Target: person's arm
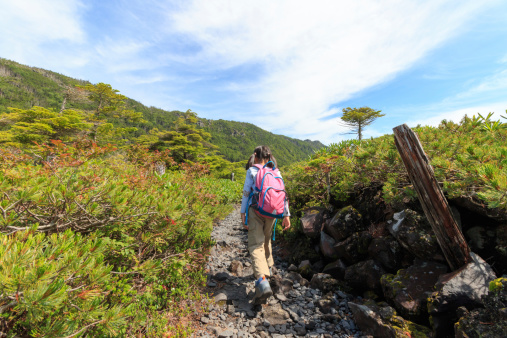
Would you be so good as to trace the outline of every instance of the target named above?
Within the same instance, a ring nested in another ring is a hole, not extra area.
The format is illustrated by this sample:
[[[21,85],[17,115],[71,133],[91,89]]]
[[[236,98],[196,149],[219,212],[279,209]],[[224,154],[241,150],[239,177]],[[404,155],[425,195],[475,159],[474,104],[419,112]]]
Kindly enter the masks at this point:
[[[283,215],[285,219],[285,217],[289,217],[291,216],[290,213],[289,207],[288,198],[286,198],[284,208],[284,213]],[[282,177],[281,174],[280,172],[280,177]],[[283,178],[282,179],[283,181]]]
[[[249,169],[246,174],[243,190],[243,194],[242,198],[241,209],[240,211],[242,219],[242,223],[245,224],[245,214],[248,207],[248,202],[249,196],[252,190],[252,186],[254,185],[254,180],[251,169]]]
[[[282,226],[284,231],[289,229],[291,226],[290,217],[288,216],[284,216],[282,222]]]

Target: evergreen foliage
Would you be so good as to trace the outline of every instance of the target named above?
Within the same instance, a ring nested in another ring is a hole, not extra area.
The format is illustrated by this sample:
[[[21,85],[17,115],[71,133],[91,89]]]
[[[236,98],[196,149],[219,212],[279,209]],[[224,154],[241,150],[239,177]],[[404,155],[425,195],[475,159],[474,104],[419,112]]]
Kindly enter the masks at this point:
[[[193,163],[198,161],[198,160],[214,153],[216,147],[208,142],[211,137],[211,135],[203,130],[197,128],[197,124],[198,120],[196,114],[189,110],[183,115],[178,118],[172,130],[168,131],[164,131],[157,133],[158,141],[149,148],[155,150],[169,149],[171,156],[177,163]]]
[[[13,107],[23,109],[29,109],[35,106],[41,106],[50,109],[59,110],[63,101],[67,90],[76,86],[85,84],[85,81],[77,80],[54,72],[22,65],[15,62],[0,58],[0,112],[6,112],[8,107]],[[86,104],[80,103],[78,108],[77,103],[69,103],[70,108],[76,108],[85,109]]]
[[[350,140],[331,145],[319,151],[308,161],[301,162],[291,167],[285,176],[285,180],[290,187],[289,192],[291,205],[300,210],[309,206],[327,204],[327,188],[326,175],[329,174],[332,200],[337,202],[344,201],[370,187],[381,187],[382,191],[380,197],[387,203],[407,202],[418,198],[409,180],[395,145],[393,135],[386,135],[381,137],[364,140]],[[499,121],[491,121],[491,114],[486,117],[478,116],[466,117],[459,123],[444,121],[437,127],[418,127],[413,129],[417,134],[434,170],[437,180],[441,183],[444,193],[451,199],[461,197],[470,198],[490,208],[507,210],[507,131],[506,124]]]
[[[364,128],[374,122],[379,117],[385,116],[385,114],[380,114],[380,110],[376,111],[369,107],[353,108],[348,107],[343,109],[343,115],[341,116],[342,124],[350,128],[354,134],[358,134],[358,139],[361,141]]]
[[[224,156],[227,160],[235,162],[247,160],[257,145],[268,145],[281,167],[305,159],[324,146],[321,142],[306,140],[304,141],[270,133],[252,124],[239,122],[222,120],[219,120],[204,120],[203,125],[204,129],[212,134],[211,142],[219,147],[218,153]]]
[[[118,304],[110,305],[107,301],[109,290],[118,278],[111,274],[112,267],[105,264],[104,260],[105,242],[96,236],[83,237],[69,230],[48,236],[37,232],[37,225],[26,230],[17,232],[13,235],[0,234],[0,332],[10,332],[10,336],[27,333],[34,337],[53,337],[80,336],[85,333],[95,336],[117,336],[122,327],[126,325],[126,305]],[[14,318],[18,318],[11,324]]]
[[[186,113],[179,111],[167,111],[154,107],[147,107],[120,94],[109,85],[101,83],[92,85],[86,81],[73,79],[54,72],[26,66],[0,58],[0,114],[9,112],[8,107],[28,110],[35,106],[43,107],[51,111],[60,112],[69,109],[80,111],[89,115],[88,122],[94,125],[88,132],[100,144],[114,143],[122,146],[133,143],[149,146],[159,141],[159,132],[175,130],[175,122]],[[307,140],[303,141],[273,134],[248,123],[221,120],[217,121],[197,118],[196,128],[201,128],[212,135],[209,142],[218,147],[217,154],[232,162],[247,160],[255,147],[262,144],[270,146],[281,165],[286,165],[305,159],[323,146],[320,142]],[[0,133],[0,142],[10,140],[13,135]],[[0,131],[7,131],[11,127],[0,122]]]
[[[204,283],[204,256],[213,243],[210,238],[213,220],[229,212],[231,204],[240,198],[241,185],[229,180],[218,180],[211,177],[207,166],[200,164],[182,164],[179,170],[167,171],[162,177],[154,172],[154,165],[162,161],[177,166],[167,152],[149,152],[139,146],[118,151],[113,147],[100,147],[86,139],[71,145],[56,141],[33,148],[30,155],[16,149],[0,148],[0,251],[0,329],[12,336],[64,336],[68,334],[100,336],[161,336],[166,333],[187,335],[189,328],[181,324],[180,319],[188,314],[185,303],[199,305],[200,299],[197,290]]]
[[[0,124],[12,126],[9,131],[0,131],[0,142],[7,146],[32,146],[36,143],[42,143],[47,142],[51,139],[56,139],[64,141],[70,141],[76,137],[79,133],[90,129],[92,125],[85,121],[85,116],[82,112],[74,110],[65,110],[59,113],[40,107],[35,106],[27,110],[16,108],[11,108],[11,113],[0,114]]]

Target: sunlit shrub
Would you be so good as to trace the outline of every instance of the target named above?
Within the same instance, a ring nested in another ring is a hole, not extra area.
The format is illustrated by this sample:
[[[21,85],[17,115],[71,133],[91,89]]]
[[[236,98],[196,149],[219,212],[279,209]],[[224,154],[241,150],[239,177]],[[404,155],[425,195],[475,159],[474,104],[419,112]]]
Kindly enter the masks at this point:
[[[26,231],[37,232],[41,240],[64,233],[78,236],[76,232],[103,239],[101,255],[110,278],[115,277],[115,283],[105,283],[104,288],[105,302],[112,308],[123,305],[122,315],[126,323],[118,335],[147,335],[158,336],[170,329],[164,319],[166,313],[180,313],[179,304],[205,282],[204,270],[206,255],[212,244],[210,237],[214,220],[223,216],[231,210],[231,204],[239,200],[241,187],[240,183],[210,178],[208,166],[199,164],[176,166],[167,153],[147,153],[140,149],[118,151],[111,147],[99,147],[87,140],[70,146],[57,141],[49,145],[42,145],[29,157],[15,150],[1,152],[0,168],[0,231],[13,238]],[[161,176],[154,172],[152,163],[162,161],[173,167]],[[63,325],[68,318],[56,316],[54,325]],[[48,269],[58,272],[58,264],[49,260]],[[53,242],[47,242],[45,250],[52,250]],[[78,322],[74,328],[83,329],[85,325]],[[81,249],[81,244],[75,244],[75,250]],[[176,324],[174,330],[184,330]],[[32,224],[39,224],[35,230]],[[0,265],[4,258],[0,255]]]

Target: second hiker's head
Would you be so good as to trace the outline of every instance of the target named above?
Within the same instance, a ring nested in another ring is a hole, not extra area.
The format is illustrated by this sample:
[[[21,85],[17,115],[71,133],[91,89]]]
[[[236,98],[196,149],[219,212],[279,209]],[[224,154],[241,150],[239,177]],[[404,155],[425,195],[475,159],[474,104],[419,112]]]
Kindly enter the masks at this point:
[[[274,163],[272,165],[271,163],[267,166],[272,167],[276,167],[277,165],[276,160],[272,154],[270,148],[267,146],[259,146],[254,149],[255,162],[256,161],[257,163],[268,162],[270,161]]]

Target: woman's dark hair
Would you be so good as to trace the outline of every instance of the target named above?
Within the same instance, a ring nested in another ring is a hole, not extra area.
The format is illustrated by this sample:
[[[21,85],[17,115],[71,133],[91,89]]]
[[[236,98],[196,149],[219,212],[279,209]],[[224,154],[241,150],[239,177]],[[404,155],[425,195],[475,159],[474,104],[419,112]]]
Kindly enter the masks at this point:
[[[246,164],[245,169],[247,170],[255,164],[255,154],[252,154]]]
[[[268,165],[270,168],[277,167],[277,163],[276,160],[272,154],[270,148],[267,146],[259,146],[255,148],[254,153],[255,157],[261,160],[265,160],[273,162]]]

